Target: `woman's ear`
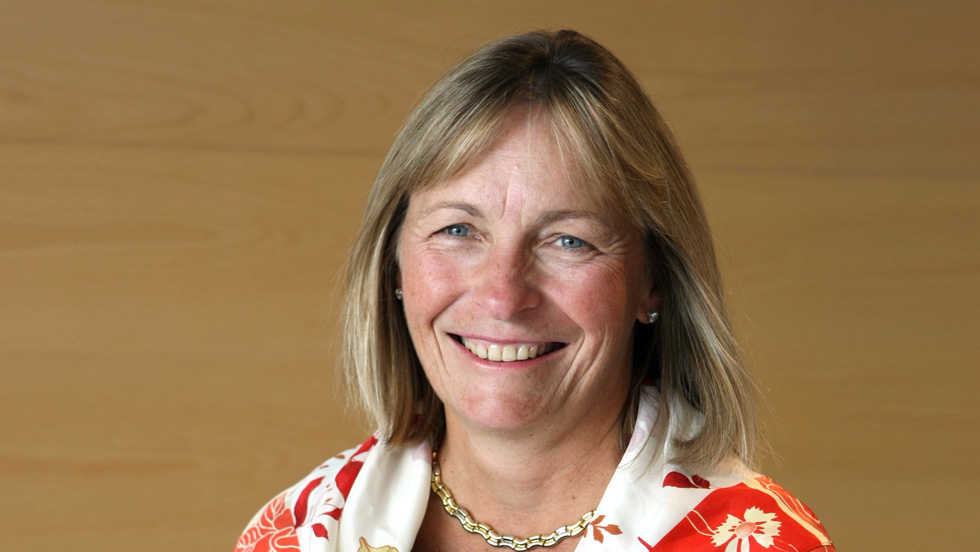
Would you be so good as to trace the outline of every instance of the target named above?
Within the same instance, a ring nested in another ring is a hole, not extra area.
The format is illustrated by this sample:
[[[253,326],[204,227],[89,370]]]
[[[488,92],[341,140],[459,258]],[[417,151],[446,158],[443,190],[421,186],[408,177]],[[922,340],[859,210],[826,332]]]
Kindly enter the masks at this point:
[[[396,269],[394,275],[394,285],[391,291],[399,302],[403,300],[404,293],[402,289],[401,279],[401,275],[400,270]]]
[[[641,297],[638,303],[636,318],[641,324],[648,324],[654,321],[650,319],[655,318],[659,315],[660,305],[660,292],[656,285],[651,285],[648,292]]]

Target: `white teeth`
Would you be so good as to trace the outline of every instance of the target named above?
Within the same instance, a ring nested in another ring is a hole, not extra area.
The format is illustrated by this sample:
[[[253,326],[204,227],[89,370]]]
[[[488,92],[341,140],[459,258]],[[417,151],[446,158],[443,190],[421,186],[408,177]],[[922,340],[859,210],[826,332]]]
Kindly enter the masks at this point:
[[[461,342],[467,349],[480,358],[492,361],[505,362],[509,362],[520,360],[533,359],[540,355],[543,355],[556,349],[557,344],[553,343],[549,343],[541,345],[524,343],[515,345],[513,344],[505,345],[493,344],[485,345],[477,343],[472,343],[461,337]]]
[[[486,359],[493,361],[500,361],[502,358],[502,354],[501,347],[495,344],[491,344],[491,345],[487,347],[488,354]]]

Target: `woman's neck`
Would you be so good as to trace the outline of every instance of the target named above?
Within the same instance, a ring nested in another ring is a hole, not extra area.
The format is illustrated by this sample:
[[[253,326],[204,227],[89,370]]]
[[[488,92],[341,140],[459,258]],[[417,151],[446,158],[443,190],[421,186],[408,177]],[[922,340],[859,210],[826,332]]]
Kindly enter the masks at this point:
[[[595,509],[622,456],[620,419],[616,417],[605,420],[591,420],[567,431],[545,431],[516,437],[472,428],[447,420],[446,436],[438,454],[443,483],[451,490],[457,503],[469,511],[473,518],[494,528],[498,533],[524,538],[534,534],[547,534],[560,526],[573,524],[587,512]]]

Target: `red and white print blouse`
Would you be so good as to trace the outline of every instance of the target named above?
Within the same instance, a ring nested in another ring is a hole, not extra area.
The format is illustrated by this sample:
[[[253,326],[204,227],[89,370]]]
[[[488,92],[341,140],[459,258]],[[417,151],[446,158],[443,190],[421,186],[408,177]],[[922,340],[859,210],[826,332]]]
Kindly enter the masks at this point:
[[[656,416],[660,396],[652,386],[644,395],[631,442],[575,552],[680,552],[803,552],[835,550],[822,524],[804,504],[768,478],[736,465],[724,472],[701,476],[669,464],[652,463],[653,447],[644,447]],[[235,552],[299,551],[304,552],[410,552],[423,518],[430,493],[431,449],[428,444],[409,449],[389,449],[374,436],[358,447],[328,460],[292,488],[275,497],[251,521],[237,543]]]

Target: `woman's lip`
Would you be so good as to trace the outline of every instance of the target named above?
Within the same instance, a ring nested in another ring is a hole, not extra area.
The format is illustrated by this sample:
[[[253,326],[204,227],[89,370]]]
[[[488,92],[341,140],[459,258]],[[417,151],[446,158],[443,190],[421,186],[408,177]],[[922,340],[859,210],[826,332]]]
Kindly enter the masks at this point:
[[[510,362],[528,360],[544,355],[565,346],[565,343],[555,342],[523,341],[495,341],[463,337],[455,334],[450,334],[452,337],[476,357],[494,362]]]

